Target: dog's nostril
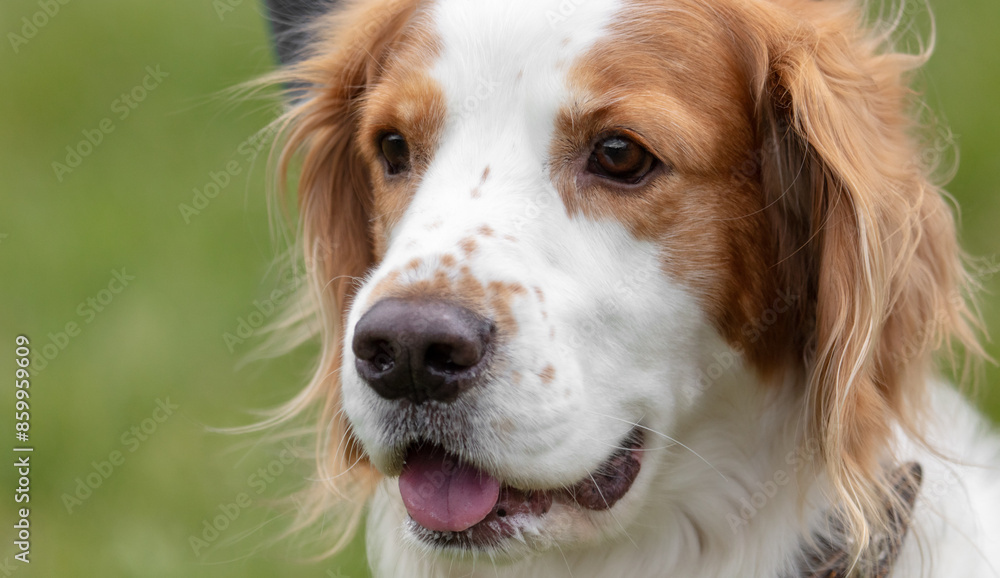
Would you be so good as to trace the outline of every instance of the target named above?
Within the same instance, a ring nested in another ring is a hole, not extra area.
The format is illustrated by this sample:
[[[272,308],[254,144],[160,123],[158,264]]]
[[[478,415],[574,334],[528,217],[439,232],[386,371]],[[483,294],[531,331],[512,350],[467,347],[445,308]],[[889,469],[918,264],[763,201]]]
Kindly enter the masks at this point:
[[[453,358],[454,347],[446,344],[432,344],[427,349],[424,362],[428,368],[444,372],[453,372],[467,367],[456,362]]]
[[[395,363],[395,357],[391,345],[386,341],[378,341],[375,345],[376,351],[371,360],[372,365],[379,371],[383,372],[392,369]]]
[[[474,366],[481,360],[483,347],[486,342],[474,341],[470,341],[458,344],[438,343],[433,343],[428,346],[424,356],[424,366],[431,370],[446,373],[452,373],[459,372]]]

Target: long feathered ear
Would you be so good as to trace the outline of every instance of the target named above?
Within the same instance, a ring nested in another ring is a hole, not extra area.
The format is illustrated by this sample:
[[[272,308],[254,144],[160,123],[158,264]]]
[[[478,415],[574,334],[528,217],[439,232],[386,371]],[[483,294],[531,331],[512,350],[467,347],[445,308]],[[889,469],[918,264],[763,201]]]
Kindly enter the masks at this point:
[[[270,79],[297,88],[297,101],[278,121],[280,128],[277,164],[279,187],[287,180],[294,159],[301,157],[297,192],[300,238],[311,289],[311,304],[302,308],[316,315],[321,323],[322,355],[319,366],[306,390],[286,407],[282,419],[322,405],[318,433],[317,460],[319,470],[315,487],[300,502],[299,528],[333,516],[340,518],[331,525],[339,533],[330,552],[343,548],[355,532],[364,506],[381,475],[368,462],[341,409],[339,377],[346,311],[359,280],[373,266],[375,257],[370,220],[372,188],[357,142],[359,109],[367,92],[378,81],[384,58],[415,12],[417,0],[352,1],[313,21],[306,32],[313,41],[297,60]]]
[[[790,9],[769,5],[750,19],[742,49],[749,53],[759,124],[763,188],[780,247],[777,271],[785,281],[803,289],[801,345],[807,383],[804,400],[807,435],[820,442],[832,488],[860,555],[873,531],[884,529],[884,462],[891,459],[889,440],[894,424],[920,436],[915,418],[924,394],[933,352],[953,339],[979,352],[965,299],[966,282],[952,215],[941,190],[929,180],[933,168],[923,162],[912,116],[914,100],[905,75],[923,63],[927,56],[894,53],[881,36],[866,29],[854,2],[786,2]]]

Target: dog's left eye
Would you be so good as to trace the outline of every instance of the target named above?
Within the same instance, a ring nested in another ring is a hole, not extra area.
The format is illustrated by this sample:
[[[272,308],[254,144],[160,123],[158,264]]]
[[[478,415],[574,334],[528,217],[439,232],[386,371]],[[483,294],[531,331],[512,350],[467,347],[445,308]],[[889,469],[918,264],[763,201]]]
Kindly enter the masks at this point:
[[[386,162],[387,166],[387,172],[391,175],[395,175],[405,171],[409,168],[410,158],[410,153],[408,145],[405,139],[401,134],[393,132],[382,134],[379,144],[382,155]]]
[[[638,184],[656,165],[656,158],[645,148],[624,134],[613,134],[598,141],[595,145],[588,162],[587,170],[592,173],[605,178],[627,184]]]

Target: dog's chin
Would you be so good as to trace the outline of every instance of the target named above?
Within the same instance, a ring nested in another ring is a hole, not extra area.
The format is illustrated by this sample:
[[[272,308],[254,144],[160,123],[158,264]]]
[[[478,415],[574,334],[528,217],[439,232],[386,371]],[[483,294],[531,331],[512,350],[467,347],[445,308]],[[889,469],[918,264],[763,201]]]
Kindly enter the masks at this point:
[[[557,488],[531,488],[515,487],[495,478],[437,446],[427,445],[409,447],[400,482],[400,491],[408,513],[404,526],[406,538],[420,547],[459,557],[487,553],[495,559],[514,559],[567,542],[585,542],[604,534],[612,527],[619,528],[618,519],[609,511],[630,493],[642,466],[643,434],[637,427],[611,451],[605,461],[578,482]],[[429,462],[434,474],[427,474]],[[432,480],[429,485],[419,480]]]

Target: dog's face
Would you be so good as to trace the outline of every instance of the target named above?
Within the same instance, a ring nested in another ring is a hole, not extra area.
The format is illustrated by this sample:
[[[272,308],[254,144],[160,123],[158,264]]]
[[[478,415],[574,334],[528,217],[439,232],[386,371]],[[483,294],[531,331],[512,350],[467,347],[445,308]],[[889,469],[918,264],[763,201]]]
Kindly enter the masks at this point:
[[[435,544],[504,549],[512,536],[564,542],[620,530],[642,503],[658,457],[642,450],[672,443],[647,431],[667,432],[695,402],[711,355],[729,352],[717,329],[722,323],[747,323],[752,315],[741,303],[766,292],[754,272],[768,244],[762,197],[734,172],[749,150],[752,133],[734,62],[705,65],[701,56],[718,40],[698,38],[684,15],[665,10],[652,23],[616,2],[584,2],[560,22],[547,2],[479,3],[440,1],[427,8],[385,58],[359,112],[358,142],[372,186],[376,265],[358,289],[347,317],[341,379],[344,411],[372,463],[386,476],[401,476],[403,499],[415,521],[408,530]],[[446,499],[471,477],[490,478],[471,489],[471,511]],[[445,474],[423,462],[452,458],[455,471]],[[694,42],[706,45],[688,54],[670,50]],[[743,317],[720,319],[720,309]]]
[[[326,403],[333,439],[347,472],[360,460],[398,481],[407,538],[436,549],[509,555],[618,535],[653,498],[654,480],[669,473],[673,432],[695,417],[707,389],[724,376],[706,369],[718,365],[752,385],[808,375],[816,432],[858,468],[869,467],[861,444],[885,435],[881,412],[891,411],[900,362],[870,345],[875,317],[886,335],[921,328],[940,298],[925,287],[903,299],[912,307],[901,313],[878,292],[903,295],[902,280],[886,277],[882,262],[895,251],[914,254],[913,268],[930,258],[920,236],[879,239],[880,232],[931,223],[940,230],[949,217],[937,199],[918,205],[916,221],[892,207],[914,174],[887,174],[900,119],[887,113],[877,121],[847,111],[867,107],[864,81],[836,84],[825,76],[832,68],[794,10],[812,10],[833,21],[843,13],[789,0],[788,7],[721,2],[711,7],[684,0],[475,2],[396,0],[356,3],[322,24],[321,39],[293,78],[312,87],[296,112],[294,139],[307,146],[299,202],[332,339],[320,375],[340,375]],[[823,429],[848,413],[860,426]],[[945,254],[936,274],[958,275]],[[861,150],[839,155],[852,133]]]

